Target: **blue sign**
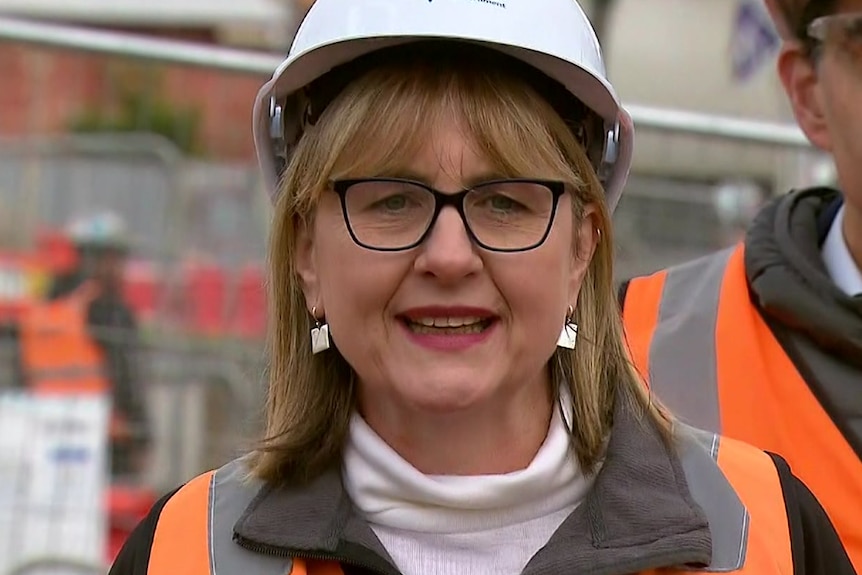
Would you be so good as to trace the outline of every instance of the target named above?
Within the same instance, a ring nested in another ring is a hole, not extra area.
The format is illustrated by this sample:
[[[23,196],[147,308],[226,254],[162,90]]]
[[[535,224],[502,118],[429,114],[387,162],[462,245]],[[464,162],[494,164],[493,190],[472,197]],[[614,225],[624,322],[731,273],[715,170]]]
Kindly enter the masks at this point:
[[[760,0],[740,0],[737,6],[734,22],[730,51],[733,79],[743,82],[750,78],[764,63],[769,61],[780,45],[780,38],[768,13]]]

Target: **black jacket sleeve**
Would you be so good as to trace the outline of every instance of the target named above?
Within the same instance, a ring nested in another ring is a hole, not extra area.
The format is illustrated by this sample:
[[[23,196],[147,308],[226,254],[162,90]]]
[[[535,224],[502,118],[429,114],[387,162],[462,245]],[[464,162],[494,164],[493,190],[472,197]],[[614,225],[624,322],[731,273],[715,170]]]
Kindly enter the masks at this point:
[[[803,482],[793,474],[787,462],[780,456],[770,453],[777,468],[787,510],[794,568],[794,575],[857,575],[831,521],[817,499]]]
[[[179,489],[179,487],[164,496],[155,503],[147,516],[137,526],[129,536],[113,563],[108,575],[147,575],[151,550],[159,518],[163,508],[168,501]]]
[[[105,352],[106,364],[113,388],[114,408],[134,427],[136,443],[145,446],[149,443],[150,430],[136,358],[139,347],[137,325],[133,313],[124,302],[114,299],[98,298],[91,303],[88,312],[88,322],[92,337]]]

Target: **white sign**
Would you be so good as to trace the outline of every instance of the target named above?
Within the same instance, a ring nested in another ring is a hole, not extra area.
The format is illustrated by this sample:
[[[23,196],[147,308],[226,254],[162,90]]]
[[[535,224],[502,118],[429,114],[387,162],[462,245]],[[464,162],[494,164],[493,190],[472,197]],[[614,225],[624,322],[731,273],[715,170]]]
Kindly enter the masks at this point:
[[[109,399],[92,396],[64,397],[39,397],[19,392],[2,392],[0,396],[0,574],[7,573],[25,563],[43,559],[66,560],[97,565],[105,561],[107,522],[105,503],[108,485],[107,438],[110,407]]]

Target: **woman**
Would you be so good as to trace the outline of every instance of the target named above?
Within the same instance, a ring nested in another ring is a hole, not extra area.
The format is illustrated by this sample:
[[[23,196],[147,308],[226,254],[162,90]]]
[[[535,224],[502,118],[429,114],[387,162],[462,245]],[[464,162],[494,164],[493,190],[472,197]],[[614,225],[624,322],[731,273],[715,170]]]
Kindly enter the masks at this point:
[[[631,159],[632,125],[605,79],[597,41],[582,10],[571,0],[533,0],[529,3],[449,0],[435,2],[318,0],[306,17],[285,63],[262,90],[256,107],[258,148],[277,206],[271,241],[272,344],[267,439],[256,453],[196,479],[161,501],[127,544],[112,573],[309,573],[438,574],[459,573],[645,573],[664,568],[767,574],[853,573],[819,505],[781,462],[744,445],[721,441],[677,425],[644,395],[624,349],[612,285],[609,213],[619,197]]]

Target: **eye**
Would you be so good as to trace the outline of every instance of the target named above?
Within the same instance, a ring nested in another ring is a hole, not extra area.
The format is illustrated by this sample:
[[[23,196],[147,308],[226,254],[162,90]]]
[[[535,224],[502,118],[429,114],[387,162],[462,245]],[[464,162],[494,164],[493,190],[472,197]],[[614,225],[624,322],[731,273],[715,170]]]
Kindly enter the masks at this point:
[[[495,194],[486,199],[486,203],[491,209],[506,212],[516,210],[520,207],[519,203],[507,196],[499,194]]]
[[[485,209],[495,212],[510,214],[516,212],[522,212],[527,208],[523,203],[516,200],[505,194],[493,194],[485,198],[481,204]]]
[[[382,207],[388,210],[395,211],[403,209],[407,206],[407,200],[406,196],[402,195],[393,195],[383,199],[379,202]]]

